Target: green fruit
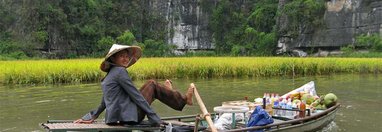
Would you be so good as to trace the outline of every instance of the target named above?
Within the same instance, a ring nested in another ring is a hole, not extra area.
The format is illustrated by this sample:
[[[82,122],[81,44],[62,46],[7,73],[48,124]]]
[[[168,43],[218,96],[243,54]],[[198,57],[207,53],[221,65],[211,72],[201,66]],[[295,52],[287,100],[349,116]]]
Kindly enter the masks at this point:
[[[328,108],[324,105],[322,105],[322,109],[326,109]]]
[[[301,102],[300,100],[296,99],[294,99],[292,103],[295,104],[297,104]]]
[[[328,108],[332,107],[333,106],[337,103],[337,96],[335,94],[331,93],[330,93],[326,95],[325,94],[324,101],[324,105]]]
[[[314,102],[314,97],[312,95],[308,94],[304,94],[301,98],[301,100],[305,101],[307,105],[308,104],[309,105]]]
[[[319,105],[316,101],[312,103],[311,106],[315,107],[315,106]]]
[[[325,105],[319,105],[315,106],[315,108],[319,110],[326,109]]]
[[[316,105],[315,108],[318,109],[322,109],[322,105]]]
[[[324,97],[326,97],[322,95],[322,97],[321,95],[319,99],[318,99],[321,105],[322,104],[324,103]]]
[[[313,103],[317,104],[321,104],[320,99],[318,99],[313,102]]]

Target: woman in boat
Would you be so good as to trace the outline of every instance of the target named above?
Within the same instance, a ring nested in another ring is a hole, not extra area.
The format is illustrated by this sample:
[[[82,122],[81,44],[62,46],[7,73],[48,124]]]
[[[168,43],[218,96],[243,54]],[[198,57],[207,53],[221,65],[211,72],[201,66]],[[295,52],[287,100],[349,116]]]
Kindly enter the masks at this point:
[[[102,87],[103,95],[101,102],[98,108],[89,112],[80,119],[73,122],[76,123],[92,123],[106,108],[105,121],[108,125],[132,125],[139,124],[144,118],[147,115],[148,120],[152,126],[159,126],[162,122],[158,115],[153,110],[150,105],[156,98],[170,107],[176,110],[181,111],[186,104],[192,105],[193,87],[190,87],[184,96],[179,91],[173,90],[171,81],[167,80],[165,81],[164,86],[153,80],[147,81],[139,90],[135,87],[126,69],[135,63],[141,56],[141,48],[137,46],[130,46],[114,44],[109,51],[104,60],[101,64],[100,69],[107,73],[101,83]]]

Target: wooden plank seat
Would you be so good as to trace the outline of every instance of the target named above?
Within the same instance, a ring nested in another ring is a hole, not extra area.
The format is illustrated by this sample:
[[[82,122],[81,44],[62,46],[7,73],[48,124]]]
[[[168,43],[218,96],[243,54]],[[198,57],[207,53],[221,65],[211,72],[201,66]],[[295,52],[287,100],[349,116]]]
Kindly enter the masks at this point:
[[[84,124],[72,123],[72,121],[62,120],[50,120],[52,121],[47,121],[47,123],[42,123],[41,126],[42,127],[48,131],[54,132],[63,131],[98,131],[96,132],[103,131],[130,131],[134,130],[151,131],[160,131],[162,127],[151,127],[151,126],[147,124],[131,125],[107,125],[103,122],[101,121],[97,121],[91,124]]]

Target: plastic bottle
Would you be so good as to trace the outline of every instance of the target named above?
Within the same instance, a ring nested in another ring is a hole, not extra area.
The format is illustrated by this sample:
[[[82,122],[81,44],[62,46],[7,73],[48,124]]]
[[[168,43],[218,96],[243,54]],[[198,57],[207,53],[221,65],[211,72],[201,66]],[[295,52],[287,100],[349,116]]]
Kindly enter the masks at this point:
[[[276,107],[280,108],[280,101],[281,103],[279,94],[276,94],[275,97],[275,101],[276,101],[278,106]],[[277,114],[280,115],[280,111],[279,109]]]
[[[279,104],[280,104],[278,100],[275,100],[273,103],[273,107],[278,108],[279,108]]]
[[[282,108],[283,104],[282,100],[280,101],[279,99],[278,104],[278,108]],[[282,111],[284,110],[278,110],[278,111],[277,115],[280,116],[282,116]]]
[[[270,97],[270,104],[273,105],[274,103],[275,98],[274,97],[274,93],[272,93]]]
[[[283,98],[281,107],[282,109],[286,109],[287,102],[285,98]],[[286,110],[282,110],[281,115],[282,116],[284,116],[285,118],[286,114]]]
[[[277,99],[275,95],[272,99],[273,104],[272,102],[272,104],[274,108],[279,108],[279,102],[278,97]],[[273,113],[277,116],[279,116],[279,110],[277,109],[273,109]]]
[[[270,94],[268,92],[266,95],[266,104],[270,104]]]
[[[299,116],[300,118],[304,118],[305,117],[306,103],[304,100],[300,103],[300,111]]]
[[[262,99],[263,109],[266,109],[266,104],[267,106],[266,99],[266,93],[264,93],[263,100]]]
[[[262,105],[263,103],[263,109],[266,109],[266,98],[263,98]]]
[[[266,98],[266,94],[268,93],[264,93],[263,98],[267,99]]]
[[[295,119],[297,114],[296,111],[293,111],[292,113],[292,117]],[[297,108],[297,104],[292,103],[292,109],[296,109]]]
[[[292,103],[290,98],[289,98],[286,105],[286,109],[287,109],[291,110],[292,108]],[[287,117],[292,118],[293,116],[293,111],[287,111],[286,114]]]
[[[279,94],[276,94],[275,96],[275,100],[279,100],[280,96],[279,98]]]

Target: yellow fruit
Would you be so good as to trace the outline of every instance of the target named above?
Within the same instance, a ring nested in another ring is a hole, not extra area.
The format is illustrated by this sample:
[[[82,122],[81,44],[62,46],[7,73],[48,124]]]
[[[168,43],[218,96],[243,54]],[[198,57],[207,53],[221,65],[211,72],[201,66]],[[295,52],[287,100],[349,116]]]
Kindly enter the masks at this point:
[[[314,102],[310,105],[313,107],[317,106],[319,104],[316,102]]]
[[[307,94],[303,91],[302,91],[300,92],[299,93],[300,98],[301,97],[305,94]]]

